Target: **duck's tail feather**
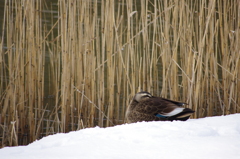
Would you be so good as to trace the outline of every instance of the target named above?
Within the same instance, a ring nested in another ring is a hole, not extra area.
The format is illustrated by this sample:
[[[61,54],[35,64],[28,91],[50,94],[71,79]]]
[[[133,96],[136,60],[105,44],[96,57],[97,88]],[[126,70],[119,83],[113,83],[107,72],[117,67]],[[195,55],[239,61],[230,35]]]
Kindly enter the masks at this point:
[[[188,108],[185,108],[182,112],[173,116],[169,117],[170,120],[175,120],[186,121],[188,118],[189,120],[189,118],[191,115],[192,114],[196,111],[194,111]]]

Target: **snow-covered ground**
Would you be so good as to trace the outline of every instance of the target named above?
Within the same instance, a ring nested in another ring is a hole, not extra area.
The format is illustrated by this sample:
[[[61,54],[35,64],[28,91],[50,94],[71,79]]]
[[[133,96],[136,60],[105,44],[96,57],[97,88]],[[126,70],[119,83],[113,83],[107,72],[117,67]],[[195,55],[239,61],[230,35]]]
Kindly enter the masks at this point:
[[[240,159],[240,114],[233,114],[233,115],[213,117],[198,119],[191,119],[185,122],[176,121],[172,122],[144,122],[131,124],[127,124],[105,128],[90,128],[64,134],[57,134],[46,137],[27,146],[7,147],[0,149],[0,158],[3,159],[159,159]]]

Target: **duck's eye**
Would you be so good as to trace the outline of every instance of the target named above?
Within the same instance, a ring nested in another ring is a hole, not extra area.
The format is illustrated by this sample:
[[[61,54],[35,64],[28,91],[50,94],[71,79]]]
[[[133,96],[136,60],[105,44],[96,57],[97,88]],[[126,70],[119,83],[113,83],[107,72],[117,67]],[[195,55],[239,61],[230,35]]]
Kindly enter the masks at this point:
[[[148,98],[152,97],[148,95],[144,95],[144,96],[141,97],[143,98]]]

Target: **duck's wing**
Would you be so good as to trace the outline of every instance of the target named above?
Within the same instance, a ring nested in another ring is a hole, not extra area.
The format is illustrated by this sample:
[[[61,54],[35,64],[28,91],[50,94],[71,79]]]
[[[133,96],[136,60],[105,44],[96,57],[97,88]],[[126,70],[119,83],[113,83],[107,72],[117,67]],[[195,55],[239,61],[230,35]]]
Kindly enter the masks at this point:
[[[167,121],[168,119],[169,118],[162,117],[160,118],[154,115],[149,114],[140,112],[135,110],[133,110],[130,115],[129,115],[127,119],[128,119],[128,123],[132,123],[146,121]]]
[[[176,101],[170,100],[165,98],[157,97],[153,97],[156,98],[160,99],[166,101],[167,101],[174,104],[178,106],[189,105],[187,103]]]
[[[153,97],[155,98],[150,98],[138,104],[140,105],[136,108],[136,111],[141,112],[143,112],[147,114],[156,116],[157,117],[163,118],[173,116],[178,114],[182,112],[186,108],[179,107],[180,103],[181,102],[177,102],[158,97]]]

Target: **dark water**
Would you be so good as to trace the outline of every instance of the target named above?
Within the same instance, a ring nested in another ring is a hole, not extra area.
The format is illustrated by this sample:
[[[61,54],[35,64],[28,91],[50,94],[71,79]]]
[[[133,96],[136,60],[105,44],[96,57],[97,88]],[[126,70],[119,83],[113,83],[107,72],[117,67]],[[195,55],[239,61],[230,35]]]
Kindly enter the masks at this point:
[[[3,32],[2,28],[3,26],[3,22],[4,18],[3,20],[4,16],[4,7],[5,1],[4,0],[0,0],[0,37],[2,38]]]

